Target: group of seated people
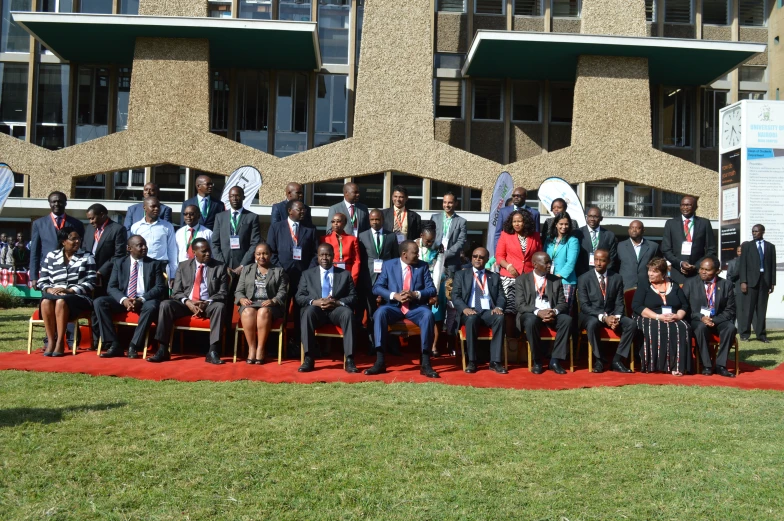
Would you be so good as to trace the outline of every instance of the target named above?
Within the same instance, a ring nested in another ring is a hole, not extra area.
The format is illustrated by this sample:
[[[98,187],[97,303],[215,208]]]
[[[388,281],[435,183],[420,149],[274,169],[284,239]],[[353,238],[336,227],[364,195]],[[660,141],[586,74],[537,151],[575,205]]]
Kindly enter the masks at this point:
[[[457,328],[465,328],[467,373],[476,373],[479,327],[491,329],[489,370],[507,375],[502,359],[505,336],[524,333],[531,349],[533,374],[542,374],[547,357],[541,335],[555,336],[547,367],[562,375],[571,335],[584,330],[594,357],[593,371],[631,372],[626,363],[636,339],[644,372],[666,371],[678,376],[691,370],[691,335],[695,337],[705,373],[734,377],[726,368],[727,354],[735,334],[735,302],[731,284],[717,276],[721,268],[714,252],[681,247],[680,271],[669,266],[657,244],[642,238],[642,223],[634,221],[629,228],[630,238],[619,245],[612,232],[601,226],[601,209],[591,206],[586,215],[587,226],[578,229],[560,198],[552,203],[553,216],[540,226],[539,212],[525,205],[525,188],[514,189],[511,204],[501,211],[493,260],[485,247],[474,248],[465,267],[460,254],[466,244],[466,220],[455,213],[456,197],[450,193],[443,195],[443,210],[426,220],[406,208],[407,194],[404,186],[393,187],[393,208],[373,211],[360,202],[357,184],[344,184],[344,200],[330,208],[326,234],[318,234],[298,183],[288,184],[285,200],[272,207],[272,222],[265,241],[261,238],[258,216],[243,207],[245,194],[239,186],[229,190],[229,208],[211,194],[213,181],[202,175],[196,181],[198,195],[182,204],[182,227],[176,231],[171,223],[171,209],[159,202],[155,185],[146,185],[144,202],[129,209],[126,227],[111,221],[104,206],[95,203],[88,211],[89,227],[80,229],[65,212],[66,197],[57,191],[49,196],[52,213],[33,224],[31,272],[46,248],[42,236],[53,233],[57,242],[40,261],[40,271],[31,276],[42,291],[41,311],[48,336],[44,356],[63,356],[67,323],[83,313],[92,312],[95,334],[108,348],[101,357],[126,356],[113,325],[113,315],[129,311],[138,314],[138,323],[126,354],[134,359],[153,323],[158,349],[149,363],[169,361],[171,332],[177,319],[189,316],[209,318],[210,338],[206,362],[219,364],[222,329],[232,321],[232,295],[248,346],[247,364],[262,364],[273,323],[293,312],[295,342],[305,351],[300,373],[315,370],[317,328],[330,324],[341,328],[347,373],[357,373],[354,349],[365,311],[376,359],[365,375],[385,373],[391,325],[407,320],[419,327],[421,342],[421,375],[439,378],[431,363],[437,336],[450,309]],[[620,339],[612,361],[601,358],[601,328],[616,332]],[[722,338],[714,369],[707,341],[713,331]],[[636,285],[632,319],[626,314],[623,291]],[[687,197],[683,215],[697,223],[695,199]],[[680,286],[674,272],[684,276]]]

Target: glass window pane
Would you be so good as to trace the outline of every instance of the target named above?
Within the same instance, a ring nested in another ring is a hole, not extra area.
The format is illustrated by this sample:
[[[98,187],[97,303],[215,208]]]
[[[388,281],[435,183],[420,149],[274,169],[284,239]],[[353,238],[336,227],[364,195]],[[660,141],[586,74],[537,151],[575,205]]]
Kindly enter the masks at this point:
[[[722,25],[726,25],[730,23],[728,17],[728,0],[703,0],[702,4],[703,8],[702,20],[703,24]]]
[[[304,21],[311,21],[311,2],[306,0],[280,0],[279,7],[279,20]]]
[[[580,4],[579,0],[552,0],[552,16],[557,17],[580,17]]]
[[[237,131],[236,140],[241,143],[264,152],[268,152],[268,118],[269,96],[269,81],[266,72],[255,70],[238,70],[236,76],[237,85],[236,108],[236,120]]]
[[[346,137],[347,127],[346,123],[347,115],[347,75],[317,75],[316,123],[316,130],[314,146],[318,146],[338,141]]]
[[[682,147],[691,147],[691,131],[692,99],[691,90],[679,88],[665,88],[662,115],[664,133],[663,138],[663,146]]]
[[[465,54],[443,53],[437,53],[435,56],[435,69],[450,69],[459,70],[462,68],[465,57]]]
[[[360,193],[360,202],[364,203],[370,208],[382,208],[384,204],[383,195],[384,179],[385,173],[376,174],[358,177],[354,178],[354,182],[358,185]],[[342,192],[341,197],[342,200]]]
[[[465,12],[465,0],[438,0],[437,5],[437,10],[445,12],[456,12],[461,13]]]
[[[319,0],[318,25],[322,63],[343,64],[348,64],[348,44],[349,36],[350,0]]]
[[[656,21],[656,2],[653,0],[645,0],[646,20],[648,22],[652,22]]]
[[[228,129],[229,95],[229,71],[225,70],[212,70],[211,95],[211,112],[210,131],[226,137]]]
[[[75,144],[80,143],[108,135],[109,76],[109,70],[105,68],[79,67],[76,94],[76,125]]]
[[[210,1],[208,5],[208,16],[216,18],[232,18],[231,7],[231,2],[216,2]]]
[[[75,199],[105,199],[105,191],[106,177],[103,173],[98,175],[75,178]]]
[[[170,201],[174,202],[185,200],[185,181],[187,173],[185,167],[167,164],[153,167],[152,172],[152,182],[156,183],[159,187],[161,192],[160,199],[165,202]]]
[[[443,195],[447,192],[451,192],[455,195],[456,201],[456,212],[463,208],[462,201],[462,186],[438,181],[431,181],[431,196],[430,207],[433,213],[437,213],[443,209]]]
[[[80,5],[80,13],[106,14],[112,14],[112,0],[81,0]]]
[[[357,65],[359,62],[361,43],[362,31],[364,16],[364,4],[365,0],[357,0],[357,20],[356,24],[357,28],[356,41],[356,56],[355,58]]]
[[[240,0],[239,11],[239,18],[270,20],[272,16],[272,11],[271,0]]]
[[[453,118],[458,119],[463,118],[463,80],[456,80],[436,79],[435,110],[435,118]]]
[[[767,92],[739,92],[738,100],[763,100],[767,99]]]
[[[114,181],[114,200],[141,201],[143,198],[143,187],[145,183],[145,168],[134,169],[116,172],[113,173]]]
[[[740,25],[745,26],[765,26],[765,4],[764,0],[739,0],[738,17]]]
[[[587,207],[596,206],[601,209],[603,216],[613,216],[616,214],[615,195],[615,186],[611,185],[601,185],[588,183],[586,186],[586,193]]]
[[[51,0],[39,0],[38,5],[38,12],[52,12],[69,13],[73,12],[73,0]]]
[[[550,121],[556,123],[572,123],[573,114],[574,84],[551,84],[551,108]]]
[[[628,217],[649,217],[653,216],[653,190],[647,187],[625,184],[624,193],[624,215]]]
[[[761,82],[767,82],[767,67],[763,66],[740,66],[740,81]]]
[[[664,0],[665,4],[665,23],[675,23],[692,24],[692,0]]]
[[[307,149],[307,117],[308,95],[308,79],[305,73],[280,73],[278,77],[278,89],[276,111],[275,156],[284,157]]]
[[[116,131],[126,130],[128,126],[129,99],[131,82],[132,75],[130,67],[120,67],[118,71],[117,81],[118,85],[117,94],[116,121]]]
[[[727,105],[728,95],[728,91],[722,91],[706,89],[703,96],[702,129],[702,146],[706,148],[713,148],[718,147],[718,143],[720,131],[719,118],[719,110]]]
[[[541,0],[515,0],[514,5],[514,16],[541,16],[542,14]]]
[[[12,122],[21,123],[23,126],[26,122],[27,98],[28,68],[28,64],[6,63],[0,63],[0,120],[5,124]]]
[[[312,185],[313,193],[313,202],[314,206],[328,207],[338,203],[344,199],[342,191],[344,183],[342,179],[339,180],[329,181],[328,182],[316,183]]]
[[[505,4],[506,0],[475,0],[475,14],[492,14],[499,15],[504,14],[505,10]]]
[[[419,177],[393,172],[391,185],[394,192],[394,187],[399,185],[405,187],[408,195],[408,201],[406,205],[407,208],[413,210],[421,210],[423,207],[423,179]],[[391,201],[385,205],[386,206],[391,206]]]
[[[500,120],[502,111],[502,89],[500,81],[488,80],[476,80],[473,87],[474,99],[474,120]]]
[[[16,24],[12,19],[11,15],[11,11],[30,11],[32,7],[32,0],[2,0],[2,22],[0,25],[0,52],[18,52],[29,53],[30,47],[30,38],[27,32]]]
[[[514,82],[512,94],[512,121],[540,122],[540,84],[537,82]]]
[[[682,195],[677,193],[666,191],[660,191],[661,203],[661,210],[656,217],[676,217],[680,215],[680,202]]]
[[[119,10],[119,14],[128,15],[138,15],[139,7],[139,0],[120,0]]]
[[[40,146],[54,150],[66,147],[66,128],[69,82],[70,69],[68,65],[46,64],[38,64],[38,71],[36,123],[35,138],[35,143]]]

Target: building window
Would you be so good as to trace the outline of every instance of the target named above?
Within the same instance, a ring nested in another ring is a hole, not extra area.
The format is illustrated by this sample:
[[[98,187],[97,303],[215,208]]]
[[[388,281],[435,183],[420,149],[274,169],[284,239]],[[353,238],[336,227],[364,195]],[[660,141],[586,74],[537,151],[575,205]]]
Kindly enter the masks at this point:
[[[763,83],[767,82],[767,67],[763,66],[741,66],[739,69],[739,81],[744,82],[754,82]]]
[[[347,132],[347,75],[317,75],[316,126],[314,140],[314,147],[336,142],[346,138]]]
[[[645,0],[646,22],[656,22],[656,4],[655,0]]]
[[[348,57],[349,26],[351,4],[350,0],[319,0],[318,25],[322,62],[334,64],[348,64]]]
[[[482,14],[501,15],[505,14],[505,8],[506,0],[475,0],[475,14]]]
[[[765,4],[764,0],[739,0],[738,15],[739,24],[742,26],[765,26]]]
[[[681,215],[680,210],[680,202],[682,195],[677,193],[666,191],[660,191],[661,201],[661,210],[656,217],[677,217]]]
[[[100,14],[112,14],[112,8],[113,0],[80,0],[79,8],[79,12],[83,13]]]
[[[385,173],[378,173],[354,178],[354,182],[360,187],[360,200],[370,208],[382,208],[385,206],[384,195],[384,189]],[[341,200],[343,199],[341,186]]]
[[[653,189],[642,186],[637,186],[626,183],[624,189],[624,216],[629,217],[636,217],[640,218],[653,216]]]
[[[74,0],[39,0],[38,5],[38,12],[52,12],[69,13],[73,12],[73,6]]]
[[[463,208],[462,199],[463,187],[459,185],[446,183],[438,181],[431,181],[431,188],[430,209],[435,213],[443,211],[443,197],[446,192],[451,192],[454,194],[457,205],[456,206],[456,212]]]
[[[138,15],[139,9],[139,0],[120,0],[119,9],[119,14],[126,15]]]
[[[665,23],[691,24],[693,19],[692,14],[692,0],[664,0],[665,4]]]
[[[280,0],[279,7],[279,20],[302,21],[311,21],[311,5],[310,1],[300,0]]]
[[[210,0],[208,4],[208,16],[215,18],[231,18],[232,16],[231,7],[232,9],[232,2]]]
[[[268,116],[269,94],[269,81],[266,72],[254,70],[238,70],[236,76],[237,88],[236,103],[236,141],[264,152],[268,152]]]
[[[53,150],[60,149],[66,146],[67,126],[67,113],[70,69],[68,65],[46,64],[39,64],[38,68],[36,101],[37,99],[36,114],[35,144]]]
[[[436,91],[435,118],[459,119],[463,119],[463,80],[456,80],[436,79]]]
[[[101,200],[105,199],[106,187],[106,176],[102,174],[90,176],[75,178],[75,199],[97,199]]]
[[[691,90],[679,88],[665,88],[664,93],[664,99],[662,111],[663,133],[663,145],[671,147],[691,147],[692,94]]]
[[[308,92],[308,76],[303,73],[279,73],[278,77],[275,134],[275,156],[280,157],[285,157],[307,149],[307,122]]]
[[[355,60],[357,65],[359,63],[361,43],[362,31],[363,24],[364,18],[364,6],[365,0],[357,0],[356,21],[356,53]]]
[[[719,110],[727,105],[728,97],[728,91],[706,89],[703,95],[703,106],[702,115],[703,121],[701,126],[702,132],[701,146],[705,148],[714,148],[718,147],[720,132],[720,127]]]
[[[0,132],[24,140],[26,136],[26,123],[28,72],[28,65],[23,63],[0,63]]]
[[[502,85],[500,81],[494,80],[475,80],[473,83],[473,120],[501,120],[502,110]]]
[[[76,96],[76,115],[75,144],[81,143],[108,135],[109,87],[109,70],[105,68],[97,68],[80,66],[78,70]]]
[[[29,53],[30,47],[30,38],[29,34],[12,20],[11,11],[30,11],[32,7],[32,0],[2,0],[2,22],[0,25],[0,52],[14,52]]]
[[[564,123],[571,124],[573,117],[574,84],[569,84],[551,83],[550,98],[551,103],[550,110],[550,123]]]
[[[738,100],[763,100],[767,99],[767,92],[741,91],[738,96]]]
[[[211,108],[210,131],[223,137],[228,137],[228,116],[230,108],[229,105],[229,70],[212,70],[211,95]]]
[[[542,0],[514,0],[514,16],[542,16]]]
[[[465,8],[465,0],[437,0],[437,10],[444,12],[453,12],[464,13],[466,9]]]
[[[22,174],[18,174],[14,173],[14,187],[10,193],[9,197],[24,197],[24,191],[26,183],[25,182],[25,176]]]
[[[251,19],[270,20],[272,17],[272,4],[271,0],[240,0],[239,9],[239,18]]]
[[[612,216],[616,215],[616,184],[587,183],[585,188],[587,207],[597,206],[601,209],[603,216]]]
[[[728,0],[703,0],[702,7],[703,11],[702,16],[702,23],[710,25],[727,25],[730,23],[728,15],[729,13],[729,9]]]
[[[423,179],[419,177],[396,172],[392,172],[392,179],[391,186],[394,187],[399,185],[406,188],[408,195],[408,201],[406,207],[411,210],[422,210],[424,201],[423,198]],[[388,202],[385,206],[392,206]]]
[[[344,199],[344,197],[342,192],[344,184],[343,179],[330,181],[313,184],[313,206],[329,207],[340,202]],[[365,203],[364,199],[362,202]]]
[[[160,200],[164,202],[170,201],[175,202],[183,201],[186,199],[185,192],[185,187],[187,172],[187,168],[168,164],[155,166],[152,169],[152,182],[158,185],[160,192]],[[213,191],[217,194],[221,193],[216,185]]]
[[[512,85],[512,120],[522,122],[540,122],[540,86],[539,82],[531,81],[515,81]]]
[[[436,53],[434,59],[434,64],[436,69],[443,69],[447,70],[460,71],[463,66],[465,58],[465,54],[447,53]]]
[[[474,211],[478,212],[481,211],[481,207],[482,191],[475,189],[467,189],[469,192],[469,207],[464,209],[466,211]]]
[[[581,5],[580,0],[552,0],[552,17],[564,17],[575,18],[580,16]]]
[[[117,82],[117,94],[116,117],[116,131],[126,130],[128,126],[129,100],[130,96],[131,78],[132,76],[130,67],[121,67],[118,69]]]
[[[139,201],[143,199],[143,187],[145,183],[145,168],[126,170],[113,173],[114,181],[114,200]]]

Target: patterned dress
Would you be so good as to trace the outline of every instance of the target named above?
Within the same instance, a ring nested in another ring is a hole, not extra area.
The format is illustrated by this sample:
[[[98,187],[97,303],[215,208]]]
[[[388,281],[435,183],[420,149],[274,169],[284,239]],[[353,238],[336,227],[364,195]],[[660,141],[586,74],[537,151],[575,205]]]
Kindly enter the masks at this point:
[[[678,285],[668,281],[667,290],[663,295],[649,284],[637,288],[632,305],[638,330],[642,337],[643,343],[640,354],[642,369],[646,372],[676,372],[685,373],[691,369],[691,334],[690,327],[686,321],[682,320],[668,323],[652,318],[641,317],[642,313],[645,307],[658,314],[662,314],[662,306],[666,305],[672,307],[672,312],[676,313],[680,310],[686,310],[686,317],[689,317],[688,300]]]

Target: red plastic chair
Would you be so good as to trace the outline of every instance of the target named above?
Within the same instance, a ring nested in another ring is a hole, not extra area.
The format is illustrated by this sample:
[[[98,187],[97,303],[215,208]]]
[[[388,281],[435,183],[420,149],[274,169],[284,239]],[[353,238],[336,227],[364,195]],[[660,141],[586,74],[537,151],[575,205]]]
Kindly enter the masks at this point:
[[[720,344],[720,338],[717,333],[711,332],[708,343],[710,351],[713,351],[711,358],[715,361],[716,352]],[[738,337],[736,333],[732,346],[735,352],[735,373],[736,377],[740,373],[739,364],[739,346]],[[691,342],[692,348],[694,349],[696,362],[696,372],[700,373],[700,359],[699,350],[697,346],[695,338],[692,335]]]
[[[343,338],[343,330],[338,326],[331,324],[327,324],[316,329],[315,334],[316,337],[337,338]],[[301,363],[304,363],[305,352],[304,349],[304,343],[301,342]],[[346,357],[344,353],[343,362],[344,370],[346,365]]]
[[[459,328],[459,334],[461,345],[463,371],[466,367],[466,349],[465,345],[466,341],[466,329],[464,325]],[[492,341],[492,329],[486,326],[479,326],[477,330],[478,335],[476,340],[488,341]],[[504,341],[504,367],[508,369],[508,340],[505,336]]]
[[[540,328],[540,340],[553,341],[556,339],[556,330],[544,324]],[[570,371],[574,373],[574,364],[573,341],[572,335],[570,333],[569,338]],[[530,373],[532,367],[532,354],[530,342],[526,336],[526,341],[528,353],[528,368]],[[523,331],[521,335],[526,335]]]
[[[191,316],[178,318],[174,323],[169,340],[169,346],[173,346],[173,339],[175,330],[180,330],[180,353],[184,352],[184,331],[203,331],[210,332],[210,319]],[[221,334],[221,349],[222,353],[225,346],[224,344],[223,335]],[[223,332],[223,325],[221,325],[221,333]]]
[[[283,318],[274,320],[270,333],[278,333],[278,360],[279,366],[282,362],[283,348],[285,344],[286,334],[286,313]],[[238,342],[244,345],[244,334],[243,336],[243,340],[239,340],[239,332],[244,330],[239,315],[238,308],[235,304],[232,319],[232,326],[235,330],[234,345],[234,351],[233,362],[236,363],[237,357]]]
[[[78,345],[80,340],[79,321],[81,319],[85,319],[89,328],[92,330],[91,312],[86,312],[76,317],[71,323],[74,324],[74,337],[72,345],[72,354],[76,356]],[[27,351],[30,355],[32,352],[32,341],[33,327],[44,327],[44,322],[41,316],[39,309],[36,309],[29,320],[28,341]]]
[[[125,311],[118,313],[112,315],[112,324],[116,325],[138,327],[139,320],[139,316],[137,313]],[[142,359],[146,359],[146,356],[149,345],[149,341],[150,329],[145,333],[144,347]],[[100,356],[102,349],[102,339],[99,340],[97,355]],[[153,322],[150,327],[155,326],[155,322]]]

